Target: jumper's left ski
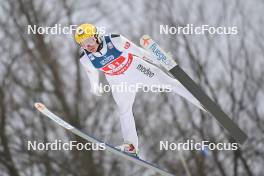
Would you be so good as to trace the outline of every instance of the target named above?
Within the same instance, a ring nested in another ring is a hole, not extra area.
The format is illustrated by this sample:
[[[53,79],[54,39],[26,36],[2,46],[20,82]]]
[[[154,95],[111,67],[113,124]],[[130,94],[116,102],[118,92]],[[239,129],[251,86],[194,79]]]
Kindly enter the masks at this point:
[[[108,151],[118,156],[120,156],[141,166],[156,172],[164,176],[172,176],[174,175],[150,163],[139,158],[133,157],[126,153],[121,151],[113,146],[102,141],[92,136],[88,135],[74,127],[50,111],[44,104],[40,103],[35,103],[35,107],[43,114],[51,119],[61,126],[75,134],[88,141],[94,143],[104,143],[107,151]]]

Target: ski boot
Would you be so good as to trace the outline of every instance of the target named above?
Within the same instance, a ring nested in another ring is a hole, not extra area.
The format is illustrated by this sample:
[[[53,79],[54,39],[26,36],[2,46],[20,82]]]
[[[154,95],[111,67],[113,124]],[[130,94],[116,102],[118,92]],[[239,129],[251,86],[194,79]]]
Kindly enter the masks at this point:
[[[138,149],[135,148],[133,144],[125,142],[125,143],[121,145],[116,147],[117,149],[121,150],[121,151],[126,153],[134,157],[139,158],[138,155],[139,151],[138,153]]]

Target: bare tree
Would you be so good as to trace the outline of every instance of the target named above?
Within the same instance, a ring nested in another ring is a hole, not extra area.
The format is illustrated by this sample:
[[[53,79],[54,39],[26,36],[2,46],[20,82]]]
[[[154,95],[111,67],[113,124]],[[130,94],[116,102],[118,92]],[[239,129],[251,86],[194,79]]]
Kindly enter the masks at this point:
[[[261,167],[264,163],[263,140],[264,126],[263,111],[264,81],[263,60],[264,50],[262,28],[263,30],[263,3],[256,0],[248,2],[235,0],[207,1],[188,0],[184,1],[175,0],[161,1],[81,1],[65,0],[61,1],[25,0],[10,0],[1,2],[0,31],[1,48],[0,74],[0,175],[18,176],[23,175],[70,175],[75,176],[98,175],[151,175],[151,172],[127,162],[105,152],[79,151],[32,151],[27,149],[27,141],[37,141],[48,142],[58,138],[64,141],[75,140],[79,142],[86,142],[58,127],[44,118],[33,109],[34,102],[43,101],[54,112],[76,127],[110,143],[116,144],[121,142],[119,122],[114,103],[110,93],[102,97],[96,97],[90,94],[88,80],[79,63],[79,48],[74,44],[72,35],[62,35],[28,34],[28,26],[52,26],[59,24],[66,26],[87,22],[107,26],[107,32],[120,33],[137,43],[142,34],[148,33],[167,51],[171,51],[176,60],[185,70],[233,119],[249,136],[248,142],[235,151],[223,151],[213,150],[204,155],[202,151],[184,151],[183,155],[191,175],[250,175],[263,175]],[[171,141],[182,142],[192,138],[196,142],[207,140],[214,143],[235,141],[218,124],[210,115],[199,111],[180,97],[170,93],[139,93],[134,104],[134,112],[136,119],[137,129],[140,136],[140,146],[145,158],[178,175],[187,175],[181,164],[178,151],[165,151],[159,149],[159,141]],[[204,24],[215,26],[238,26],[238,35],[188,35],[160,34],[160,28],[161,24],[171,26],[185,26],[190,23],[198,26]]]

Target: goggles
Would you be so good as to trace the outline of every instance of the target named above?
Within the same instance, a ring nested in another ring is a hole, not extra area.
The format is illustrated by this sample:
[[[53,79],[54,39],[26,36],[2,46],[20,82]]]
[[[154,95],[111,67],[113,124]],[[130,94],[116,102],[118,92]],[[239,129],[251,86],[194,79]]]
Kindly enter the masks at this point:
[[[93,35],[92,37],[90,37],[86,39],[84,39],[84,40],[80,42],[80,45],[85,48],[85,47],[94,46],[96,43],[96,39]]]

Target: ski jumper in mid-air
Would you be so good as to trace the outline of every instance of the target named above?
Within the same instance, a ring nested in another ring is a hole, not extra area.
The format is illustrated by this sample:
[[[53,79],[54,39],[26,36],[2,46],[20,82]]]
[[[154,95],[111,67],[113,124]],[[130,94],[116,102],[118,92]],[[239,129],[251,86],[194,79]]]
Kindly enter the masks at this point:
[[[89,77],[91,88],[91,92],[96,95],[101,95],[101,91],[99,88],[99,71],[103,72],[110,85],[121,85],[132,86],[141,83],[145,86],[157,86],[158,89],[163,85],[169,85],[172,91],[184,98],[202,110],[204,109],[198,100],[178,81],[170,76],[159,68],[156,60],[146,51],[133,43],[121,35],[114,34],[106,35],[100,35],[96,27],[91,24],[82,24],[76,29],[75,38],[76,42],[82,47],[83,51],[80,60],[81,63]],[[132,108],[137,91],[120,91],[112,89],[112,94],[118,108],[119,112],[122,133],[124,140],[124,144],[118,147],[119,149],[132,155],[138,156],[138,138]]]

